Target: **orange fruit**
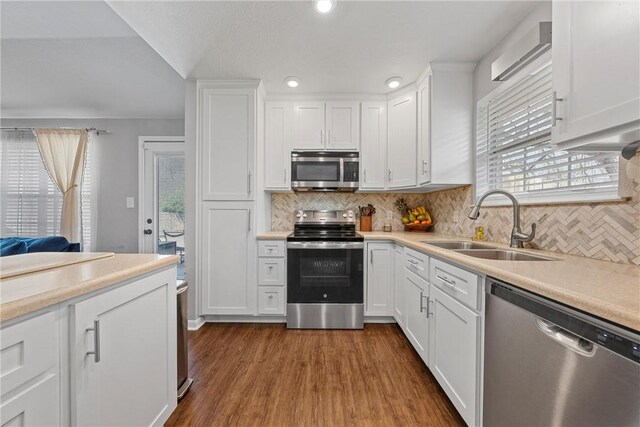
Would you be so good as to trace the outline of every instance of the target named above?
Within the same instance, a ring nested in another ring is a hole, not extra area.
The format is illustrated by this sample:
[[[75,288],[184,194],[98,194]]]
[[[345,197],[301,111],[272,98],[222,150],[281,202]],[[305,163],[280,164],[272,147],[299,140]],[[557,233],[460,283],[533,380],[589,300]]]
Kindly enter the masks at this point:
[[[427,224],[430,223],[426,220],[424,220],[420,223],[423,224]]]
[[[412,223],[416,224],[420,224],[420,221],[418,220],[416,220]]]

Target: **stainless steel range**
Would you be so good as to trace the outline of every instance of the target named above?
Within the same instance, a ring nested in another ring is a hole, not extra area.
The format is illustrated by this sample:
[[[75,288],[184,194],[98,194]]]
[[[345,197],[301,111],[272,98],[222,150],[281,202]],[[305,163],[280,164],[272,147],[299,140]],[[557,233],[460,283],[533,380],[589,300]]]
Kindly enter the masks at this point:
[[[287,327],[301,329],[363,329],[363,278],[364,238],[356,233],[355,214],[352,210],[336,211],[306,211],[300,210],[295,212],[294,232],[287,239]]]

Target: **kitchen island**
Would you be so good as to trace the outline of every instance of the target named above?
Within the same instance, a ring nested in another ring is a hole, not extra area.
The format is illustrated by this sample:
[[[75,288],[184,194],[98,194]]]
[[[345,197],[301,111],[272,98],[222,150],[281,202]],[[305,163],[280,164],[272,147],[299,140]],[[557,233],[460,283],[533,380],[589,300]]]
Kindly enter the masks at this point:
[[[67,254],[53,254],[44,262],[42,254],[19,255],[1,260],[0,301],[0,356],[3,375],[1,379],[2,396],[0,402],[1,424],[14,423],[25,425],[155,425],[164,423],[176,407],[176,267],[179,257],[150,254]]]

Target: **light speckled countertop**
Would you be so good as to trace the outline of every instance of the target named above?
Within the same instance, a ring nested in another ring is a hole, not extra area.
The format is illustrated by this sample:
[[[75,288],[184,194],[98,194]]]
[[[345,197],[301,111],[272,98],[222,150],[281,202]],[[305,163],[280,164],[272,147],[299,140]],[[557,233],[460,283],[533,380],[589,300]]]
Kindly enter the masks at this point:
[[[360,232],[368,240],[378,240],[393,241],[408,247],[498,279],[607,320],[640,332],[640,266],[610,262],[540,250],[517,249],[516,250],[558,259],[556,261],[541,262],[533,261],[509,261],[491,260],[476,258],[426,244],[421,241],[438,240],[471,240],[456,236],[433,233],[391,232]],[[258,235],[258,240],[284,240],[291,231],[272,231]],[[508,249],[508,245],[491,242],[482,242],[494,246]]]
[[[22,274],[0,280],[0,321],[6,321],[20,316],[109,286],[177,263],[180,257],[176,255],[166,256],[154,254],[106,254],[106,256],[91,260],[81,253],[66,253],[64,257],[57,256],[57,260],[66,265],[45,269],[40,271]],[[38,254],[15,255],[24,259],[14,259],[13,263],[29,261],[29,256]]]

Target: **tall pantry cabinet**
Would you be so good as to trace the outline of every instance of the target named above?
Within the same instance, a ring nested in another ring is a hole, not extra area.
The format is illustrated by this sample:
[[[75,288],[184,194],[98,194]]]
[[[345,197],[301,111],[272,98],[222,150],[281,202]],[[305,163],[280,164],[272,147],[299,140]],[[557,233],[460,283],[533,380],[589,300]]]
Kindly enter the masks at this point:
[[[199,209],[196,227],[199,251],[198,267],[200,290],[200,315],[250,315],[256,313],[257,294],[255,229],[256,225],[256,161],[257,117],[260,82],[252,80],[228,81],[198,80],[197,154],[200,182],[198,194]]]

